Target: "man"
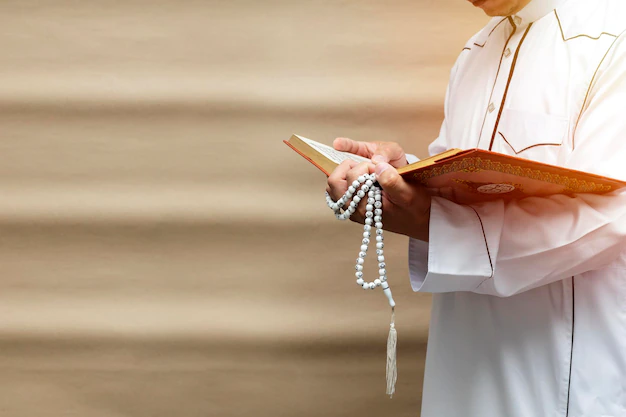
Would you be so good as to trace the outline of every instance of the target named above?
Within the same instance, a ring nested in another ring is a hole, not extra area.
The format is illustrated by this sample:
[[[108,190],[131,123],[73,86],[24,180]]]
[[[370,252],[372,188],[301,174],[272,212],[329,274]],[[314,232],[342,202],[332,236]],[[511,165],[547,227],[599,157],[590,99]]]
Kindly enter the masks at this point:
[[[422,417],[558,417],[626,416],[626,193],[528,198],[511,202],[496,201],[469,206],[430,196],[423,188],[405,183],[395,169],[413,160],[395,143],[364,143],[338,137],[334,147],[373,158],[374,165],[345,162],[328,179],[328,191],[336,200],[359,174],[375,171],[385,192],[383,207],[386,228],[410,236],[409,259],[412,289],[434,293],[422,408]],[[452,148],[480,148],[626,180],[626,0],[470,0],[494,18],[466,44],[452,70],[445,105],[445,117],[439,137],[429,146],[431,155]]]

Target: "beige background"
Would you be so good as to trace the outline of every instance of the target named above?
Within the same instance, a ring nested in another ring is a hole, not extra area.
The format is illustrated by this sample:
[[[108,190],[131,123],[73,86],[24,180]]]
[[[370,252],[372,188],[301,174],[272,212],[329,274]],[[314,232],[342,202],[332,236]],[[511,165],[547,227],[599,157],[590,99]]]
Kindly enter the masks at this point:
[[[359,227],[335,222],[323,203],[324,177],[280,143],[294,132],[328,143],[336,136],[398,141],[420,156],[438,132],[448,71],[466,41],[487,19],[463,0],[157,1],[0,1],[0,400],[0,416],[360,416],[418,416],[430,297],[412,293],[407,278],[405,237],[387,237],[390,278],[399,306],[399,393],[390,401],[384,394],[384,352],[389,316],[383,295],[359,291],[352,281]]]

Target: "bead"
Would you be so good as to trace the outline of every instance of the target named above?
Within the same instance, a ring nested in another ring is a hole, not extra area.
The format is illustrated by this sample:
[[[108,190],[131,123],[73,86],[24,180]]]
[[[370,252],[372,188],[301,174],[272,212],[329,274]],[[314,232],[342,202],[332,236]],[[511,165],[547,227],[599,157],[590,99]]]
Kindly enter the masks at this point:
[[[356,277],[358,278],[362,278],[363,276],[363,272],[361,271],[357,271],[355,274]]]
[[[375,200],[374,204],[375,208],[380,209],[382,206],[382,202],[380,200],[376,200],[376,197]]]
[[[362,271],[363,270],[363,266],[361,265],[355,265],[355,269],[358,271]]]
[[[383,255],[379,255],[377,258],[378,262],[381,263],[385,261],[385,257]]]
[[[362,184],[363,183],[366,181],[365,175],[362,175],[357,178],[357,181]]]
[[[382,200],[382,196],[380,194],[376,194],[374,198],[375,198],[375,200],[380,202]]]
[[[373,185],[373,181],[371,179],[367,179],[365,182],[365,185],[369,187],[371,187]]]
[[[352,187],[356,188],[355,189],[355,190],[359,188],[360,187],[360,183],[356,180],[354,182],[353,180]]]
[[[377,285],[373,282],[371,282],[370,284],[369,282],[369,287],[370,289],[374,289],[376,286]]]
[[[364,227],[364,231],[368,231],[368,233],[371,229],[371,225],[365,224]]]
[[[367,289],[365,290],[369,289],[369,283],[365,282],[362,285],[363,289]]]
[[[377,287],[381,286],[382,281],[380,279],[376,279],[375,278],[374,283]]]
[[[362,265],[364,263],[364,259],[362,258],[357,258],[356,262],[358,265]]]
[[[348,187],[348,191],[350,194],[354,194],[355,191],[356,193],[356,189],[355,187],[351,185],[351,186]]]
[[[362,240],[362,244],[364,245],[368,245],[370,243],[370,239],[367,238],[363,238]]]
[[[382,226],[382,222],[377,222],[376,221],[375,226],[378,229],[382,229],[383,225]]]
[[[380,216],[382,215],[382,210],[380,209],[375,209],[374,212],[375,215]]]
[[[366,218],[365,221],[365,225],[367,225],[371,227],[372,223],[373,225],[373,220],[370,218]]]
[[[361,197],[357,196],[356,195],[353,199],[353,202],[358,205],[358,204],[361,200]]]
[[[373,181],[377,180],[376,179],[376,175],[375,173],[371,173],[369,176],[369,178]]]
[[[387,277],[386,276],[382,276],[381,278],[380,276],[380,280],[383,282],[387,281]]]
[[[364,252],[366,252],[368,248],[368,246],[366,245],[361,245],[360,250]]]
[[[382,217],[380,216],[375,216],[374,219],[375,222],[380,222],[382,221]]]
[[[358,256],[361,258],[365,258],[366,256],[366,252],[360,251],[362,252],[359,252]]]
[[[352,208],[356,208],[357,204],[353,201],[351,201],[349,207]]]
[[[373,213],[371,212],[366,212],[365,215],[367,218],[371,218],[374,217]]]
[[[382,242],[377,242],[376,244],[376,248],[379,249],[383,249],[384,245],[384,243]]]
[[[369,199],[368,197],[367,204],[369,204],[373,205],[375,202],[374,198],[370,197]]]
[[[331,207],[333,211],[337,211],[338,209],[338,207],[337,203],[333,203]]]
[[[384,262],[379,262],[378,266],[380,270],[381,269],[384,269],[386,267],[386,263]]]
[[[383,250],[381,249],[377,249],[376,252],[378,256],[383,256]]]
[[[368,193],[368,197],[372,198],[373,200],[375,196],[375,192],[370,188],[370,191]]]
[[[379,275],[381,276],[385,276],[386,274],[386,269],[382,268],[380,269],[379,270]]]
[[[373,206],[374,205],[368,204],[366,206],[366,211],[370,211],[370,212],[374,209]]]
[[[384,236],[379,235],[377,236],[376,237],[376,241],[378,242],[382,242],[384,238],[382,237]]]
[[[378,229],[377,231],[376,229],[376,235],[381,236],[383,235],[383,231],[382,229]]]
[[[364,196],[365,198],[365,192],[361,190],[360,189],[357,193],[357,195],[361,200]]]
[[[363,234],[364,239],[365,238],[369,238],[371,235],[371,233],[367,231],[366,230]]]
[[[368,192],[370,188],[371,187],[369,187],[365,185],[363,185],[361,189],[361,191],[365,192],[363,193],[368,193]]]

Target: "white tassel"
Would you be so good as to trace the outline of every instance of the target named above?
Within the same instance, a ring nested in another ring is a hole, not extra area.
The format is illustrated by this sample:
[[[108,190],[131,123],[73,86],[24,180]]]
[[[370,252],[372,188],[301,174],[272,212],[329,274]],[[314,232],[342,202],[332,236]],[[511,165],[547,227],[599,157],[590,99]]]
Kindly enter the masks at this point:
[[[395,328],[395,308],[392,306],[392,316],[387,344],[387,361],[386,366],[387,394],[392,398],[395,391],[395,387],[397,380],[397,355],[396,351],[397,343],[397,332]]]

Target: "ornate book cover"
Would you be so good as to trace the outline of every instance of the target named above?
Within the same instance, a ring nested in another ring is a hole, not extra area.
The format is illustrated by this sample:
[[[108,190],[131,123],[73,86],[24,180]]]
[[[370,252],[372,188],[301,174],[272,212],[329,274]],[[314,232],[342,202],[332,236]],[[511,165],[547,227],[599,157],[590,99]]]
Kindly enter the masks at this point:
[[[611,192],[626,186],[625,182],[592,174],[480,149],[472,149],[466,150],[452,149],[445,152],[398,169],[399,173],[408,181],[417,182],[430,189],[432,193],[463,204],[499,199],[515,199],[533,196],[546,196],[556,194],[592,193],[599,194]],[[294,134],[286,144],[312,163],[327,175],[340,163],[345,159],[353,159],[360,162],[368,160],[359,156],[337,151],[330,147]]]

